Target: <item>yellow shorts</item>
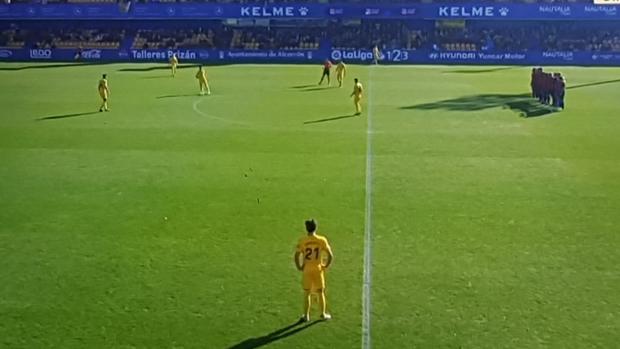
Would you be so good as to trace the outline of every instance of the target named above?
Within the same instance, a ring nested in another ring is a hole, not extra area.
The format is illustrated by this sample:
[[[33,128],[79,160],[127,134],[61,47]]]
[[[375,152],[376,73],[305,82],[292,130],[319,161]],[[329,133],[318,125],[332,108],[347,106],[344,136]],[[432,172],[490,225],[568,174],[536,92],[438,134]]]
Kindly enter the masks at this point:
[[[105,100],[107,100],[108,96],[108,94],[104,91],[99,91],[100,97]]]
[[[303,289],[307,291],[315,291],[325,289],[325,279],[323,271],[314,271],[310,272],[303,272],[302,283]]]

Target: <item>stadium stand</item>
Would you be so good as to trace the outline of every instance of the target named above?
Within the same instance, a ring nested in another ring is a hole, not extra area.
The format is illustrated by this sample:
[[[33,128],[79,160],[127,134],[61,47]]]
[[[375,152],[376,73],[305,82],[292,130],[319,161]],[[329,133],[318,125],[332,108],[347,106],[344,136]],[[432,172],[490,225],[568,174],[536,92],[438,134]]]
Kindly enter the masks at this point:
[[[45,32],[33,30],[25,33],[27,42],[34,48],[59,48],[72,49],[76,48],[93,49],[118,49],[125,35],[125,30],[98,28],[96,29],[51,29]]]
[[[557,21],[539,22],[517,21],[479,21],[447,20],[443,21],[363,20],[322,21],[310,23],[296,21],[290,22],[270,22],[266,25],[247,24],[217,20],[198,21],[168,21],[164,26],[143,21],[113,25],[103,21],[82,22],[78,21],[65,21],[48,26],[42,31],[40,23],[21,21],[0,29],[0,47],[15,48],[52,48],[117,49],[121,48],[144,49],[189,49],[300,50],[317,50],[324,46],[340,49],[368,49],[376,45],[383,49],[426,49],[440,51],[509,51],[513,52],[552,51],[620,52],[620,29],[614,21],[589,21],[585,22]]]
[[[19,29],[8,29],[0,32],[0,47],[9,48],[22,48],[25,44],[25,40],[22,34]]]
[[[190,29],[167,30],[163,29],[153,30],[139,30],[133,41],[132,49],[154,49],[163,48],[168,49],[191,48],[214,48],[222,46],[224,37],[223,32],[218,30],[218,36],[214,35],[217,29],[213,28],[204,29],[200,28],[194,30]]]

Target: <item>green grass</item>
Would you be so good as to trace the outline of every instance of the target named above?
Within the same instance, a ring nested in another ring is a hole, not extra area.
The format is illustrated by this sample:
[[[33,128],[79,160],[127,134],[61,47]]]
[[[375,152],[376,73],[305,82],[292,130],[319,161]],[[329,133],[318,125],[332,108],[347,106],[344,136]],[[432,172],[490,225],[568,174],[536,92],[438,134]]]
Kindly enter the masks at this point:
[[[2,63],[0,75],[0,348],[202,348],[255,347],[261,343],[274,348],[359,348],[361,342],[367,113],[352,118],[351,80],[341,89],[315,89],[321,66],[224,66],[208,68],[213,96],[198,97],[193,67],[181,69],[175,79],[153,65],[47,66]],[[372,343],[374,348],[610,348],[618,345],[620,322],[620,112],[617,99],[619,69],[561,67],[569,82],[566,112],[548,113],[527,98],[529,68],[491,69],[487,67],[350,67],[349,79],[359,77],[366,88],[365,108],[372,116]],[[328,275],[328,298],[334,321],[315,324],[282,338],[265,336],[293,323],[301,313],[300,276],[291,262],[295,245],[307,217],[316,217],[337,256]],[[98,113],[97,79],[107,71],[111,89],[110,113]]]

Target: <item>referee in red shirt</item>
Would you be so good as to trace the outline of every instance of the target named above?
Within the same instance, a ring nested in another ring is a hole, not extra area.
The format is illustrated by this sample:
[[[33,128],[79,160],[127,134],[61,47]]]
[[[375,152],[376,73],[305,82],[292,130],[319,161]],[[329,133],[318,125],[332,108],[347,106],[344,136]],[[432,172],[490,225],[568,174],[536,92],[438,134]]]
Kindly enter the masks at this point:
[[[323,73],[318,85],[320,85],[322,84],[325,77],[327,77],[327,82],[329,87],[330,83],[330,72],[332,65],[332,61],[331,63],[329,59],[326,59],[323,65]]]

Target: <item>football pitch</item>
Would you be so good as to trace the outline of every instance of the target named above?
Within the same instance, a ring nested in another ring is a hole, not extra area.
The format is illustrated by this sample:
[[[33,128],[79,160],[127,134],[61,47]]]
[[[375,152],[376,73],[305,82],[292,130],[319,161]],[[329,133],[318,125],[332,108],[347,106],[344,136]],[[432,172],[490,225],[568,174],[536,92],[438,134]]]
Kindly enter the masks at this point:
[[[528,67],[350,66],[344,88],[317,86],[321,66],[249,65],[208,67],[212,95],[199,97],[194,65],[182,66],[174,79],[164,64],[114,64],[96,65],[1,63],[0,74],[0,348],[361,348],[364,326],[372,348],[614,348],[620,340],[620,68],[557,67],[567,78],[567,110],[555,113],[529,98]],[[336,259],[327,274],[328,307],[334,318],[331,322],[314,321],[304,325],[294,325],[302,312],[301,278],[291,259],[305,219],[313,217],[319,221],[319,232],[329,237]],[[97,80],[107,72],[111,91],[110,113],[98,113]],[[365,85],[364,114],[356,117],[350,96],[355,76]]]

